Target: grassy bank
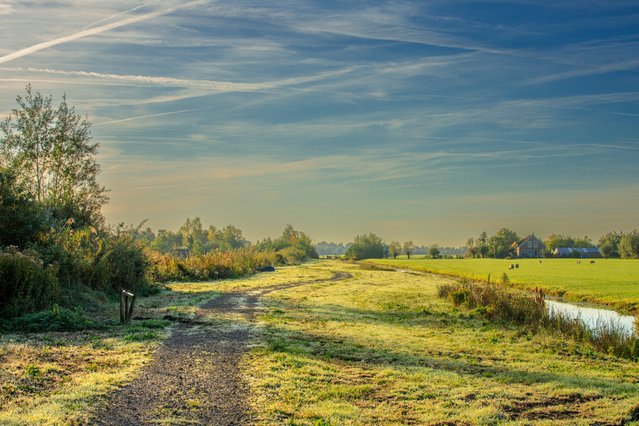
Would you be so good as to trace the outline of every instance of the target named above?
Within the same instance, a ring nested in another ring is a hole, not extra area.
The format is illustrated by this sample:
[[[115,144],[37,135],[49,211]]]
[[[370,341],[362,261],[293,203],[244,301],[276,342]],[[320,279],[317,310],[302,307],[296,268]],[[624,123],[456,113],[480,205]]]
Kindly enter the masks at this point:
[[[519,259],[513,260],[491,259],[413,259],[409,260],[375,259],[366,262],[382,264],[404,269],[409,269],[480,280],[486,280],[489,274],[493,282],[499,282],[503,274],[507,274],[510,283],[519,287],[531,289],[541,287],[549,294],[562,297],[572,301],[585,301],[609,305],[621,310],[634,313],[639,312],[639,260],[597,259],[592,264],[587,258],[578,263],[576,259],[536,259]],[[516,263],[520,266],[516,269],[508,269],[510,265]]]

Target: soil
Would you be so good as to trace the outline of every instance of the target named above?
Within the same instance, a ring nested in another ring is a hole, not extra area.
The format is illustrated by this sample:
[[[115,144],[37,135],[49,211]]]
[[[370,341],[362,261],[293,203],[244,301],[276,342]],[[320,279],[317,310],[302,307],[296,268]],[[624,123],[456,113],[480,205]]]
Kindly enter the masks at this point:
[[[352,275],[341,272],[333,272],[333,277],[326,279],[292,283],[272,286],[255,291],[226,293],[205,303],[194,320],[176,325],[172,334],[157,351],[153,360],[134,381],[109,395],[105,406],[92,423],[103,425],[178,424],[244,425],[253,423],[254,417],[248,402],[249,390],[240,370],[240,361],[247,350],[250,339],[254,337],[253,327],[259,298],[274,291],[318,283],[348,279]],[[206,319],[219,317],[231,313],[239,319],[231,324],[221,324]]]

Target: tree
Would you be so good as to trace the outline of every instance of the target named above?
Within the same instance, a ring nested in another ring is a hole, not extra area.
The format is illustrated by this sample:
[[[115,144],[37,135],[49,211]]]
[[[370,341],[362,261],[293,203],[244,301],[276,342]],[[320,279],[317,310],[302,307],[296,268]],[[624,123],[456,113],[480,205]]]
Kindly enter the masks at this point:
[[[620,238],[619,247],[619,251],[622,258],[639,258],[639,230],[636,229],[631,232],[625,234]]]
[[[476,247],[474,238],[470,237],[467,241],[466,245],[467,251],[467,256],[469,256],[473,258],[475,258],[478,251],[478,248]]]
[[[353,243],[346,252],[345,254],[347,258],[357,260],[371,258],[383,258],[384,254],[384,246],[382,238],[372,233],[356,236]]]
[[[21,185],[17,184],[15,175],[8,170],[0,169],[0,247],[12,245],[24,248],[27,244],[36,240],[39,233],[44,227],[44,221],[39,206]]]
[[[397,241],[392,241],[389,245],[389,255],[393,257],[394,260],[398,255],[402,254],[401,253],[402,247],[400,243]]]
[[[406,241],[403,245],[403,250],[406,254],[409,260],[411,255],[415,249],[415,245],[414,245],[413,241]]]
[[[434,244],[430,246],[429,251],[431,258],[436,259],[440,257],[441,252],[436,244]]]
[[[595,246],[587,236],[583,237],[575,237],[566,235],[558,234],[552,234],[547,237],[545,244],[548,251],[551,251],[558,247],[581,248],[591,248]]]
[[[189,217],[181,227],[178,232],[182,237],[182,245],[189,249],[192,254],[197,255],[203,254],[207,252],[208,232],[204,230],[201,221],[199,217],[195,217],[192,221]]]
[[[280,238],[276,239],[273,243],[273,247],[278,251],[286,251],[289,258],[293,258],[297,261],[303,261],[309,259],[317,259],[319,256],[309,236],[303,232],[295,230],[291,224],[287,224]]]
[[[38,92],[33,92],[30,85],[26,85],[26,96],[17,96],[18,108],[12,110],[9,116],[0,123],[0,167],[12,170],[16,175],[16,181],[35,197],[36,201],[47,208],[55,219],[65,222],[72,217],[77,226],[102,224],[104,220],[99,209],[107,202],[106,189],[98,183],[97,177],[100,172],[100,167],[95,158],[99,144],[91,142],[90,123],[75,113],[75,108],[67,104],[65,95],[57,108],[53,106],[52,96],[45,97]]]
[[[484,258],[489,254],[488,237],[486,231],[483,231],[478,238],[479,245],[478,248],[479,253],[483,259]]]
[[[600,251],[605,258],[616,257],[620,257],[619,248],[619,244],[622,237],[624,233],[612,231],[606,234],[599,239],[598,243]]]
[[[494,257],[498,258],[502,258],[508,256],[510,250],[513,243],[519,241],[519,237],[516,232],[513,231],[506,228],[501,228],[495,235],[491,236],[488,240],[488,244],[492,251]]]
[[[489,246],[486,244],[482,244],[479,248],[479,252],[482,258],[485,258],[488,254],[490,250]]]

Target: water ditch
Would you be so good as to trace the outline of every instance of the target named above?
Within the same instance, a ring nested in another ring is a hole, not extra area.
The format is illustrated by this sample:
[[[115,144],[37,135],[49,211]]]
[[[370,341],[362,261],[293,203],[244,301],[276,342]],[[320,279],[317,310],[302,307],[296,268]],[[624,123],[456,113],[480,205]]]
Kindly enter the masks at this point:
[[[631,336],[632,334],[637,332],[634,316],[626,315],[622,315],[617,312],[612,310],[589,306],[583,306],[549,299],[545,299],[546,309],[551,317],[560,316],[565,319],[580,321],[589,329],[596,333],[599,330],[612,330],[619,331],[627,336]]]

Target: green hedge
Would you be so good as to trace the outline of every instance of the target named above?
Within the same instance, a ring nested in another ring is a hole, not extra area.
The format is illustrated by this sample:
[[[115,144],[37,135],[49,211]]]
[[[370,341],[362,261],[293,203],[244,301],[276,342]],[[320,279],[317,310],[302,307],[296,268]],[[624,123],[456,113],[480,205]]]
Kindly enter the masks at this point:
[[[57,300],[59,293],[59,286],[54,267],[44,267],[39,260],[25,255],[19,252],[14,253],[0,253],[0,318],[11,318],[48,308]]]

